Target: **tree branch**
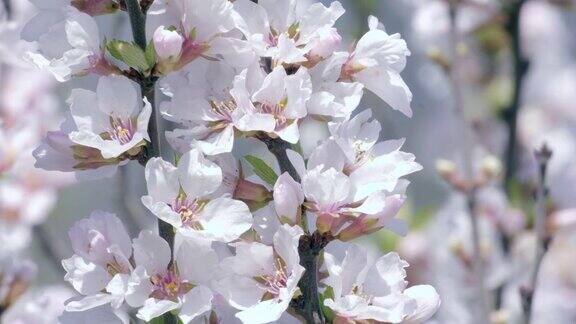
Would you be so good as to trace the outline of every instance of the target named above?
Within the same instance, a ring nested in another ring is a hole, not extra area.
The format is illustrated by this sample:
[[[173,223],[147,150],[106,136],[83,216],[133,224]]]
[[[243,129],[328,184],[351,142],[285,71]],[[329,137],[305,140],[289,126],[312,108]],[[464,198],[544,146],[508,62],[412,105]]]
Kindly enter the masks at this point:
[[[6,16],[7,20],[12,20],[13,14],[12,6],[11,1],[12,0],[1,0],[3,1],[3,5],[6,13]]]
[[[514,91],[512,101],[510,105],[504,114],[504,118],[508,126],[508,141],[505,153],[505,176],[504,181],[508,194],[510,194],[510,189],[517,165],[517,153],[518,149],[517,136],[517,122],[518,116],[521,106],[521,93],[526,75],[529,68],[529,61],[523,56],[522,49],[520,23],[520,16],[522,8],[526,0],[513,1],[509,10],[507,29],[512,42],[512,53],[514,65]]]
[[[538,162],[539,170],[539,182],[536,197],[536,207],[534,228],[536,233],[535,263],[531,273],[529,285],[521,289],[520,293],[522,298],[525,323],[530,323],[532,318],[532,313],[534,302],[534,294],[536,290],[539,271],[544,257],[548,248],[550,240],[546,230],[546,221],[547,215],[546,206],[548,195],[548,191],[546,185],[546,179],[548,164],[553,152],[544,144],[541,149],[535,151],[535,156]]]
[[[148,147],[148,157],[161,157],[162,153],[160,127],[160,118],[158,114],[155,99],[155,84],[156,80],[152,75],[141,79],[139,83],[142,91],[142,95],[145,96],[152,106],[152,112],[149,123],[148,130],[151,141]],[[129,15],[134,40],[136,44],[145,50],[147,45],[146,28],[146,14],[141,5],[137,0],[125,0],[127,11]],[[171,248],[172,258],[174,257],[174,229],[170,224],[158,219],[158,227],[159,235],[168,242]],[[165,324],[178,323],[176,316],[169,312],[163,315],[162,317]],[[154,1],[148,1],[150,6]],[[149,6],[144,9],[147,10]]]
[[[49,260],[52,265],[58,272],[62,272],[64,270],[61,264],[61,260],[65,259],[64,253],[54,244],[55,240],[53,240],[44,225],[41,224],[33,227],[33,233],[35,238],[39,244],[41,249],[43,253]]]

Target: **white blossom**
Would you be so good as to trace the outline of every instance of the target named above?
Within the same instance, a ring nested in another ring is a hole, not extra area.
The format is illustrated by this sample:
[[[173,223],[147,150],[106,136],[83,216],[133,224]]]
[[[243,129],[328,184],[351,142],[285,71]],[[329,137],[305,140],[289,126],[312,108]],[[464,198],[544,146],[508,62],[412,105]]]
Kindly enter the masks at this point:
[[[235,244],[236,252],[234,256],[222,260],[221,267],[231,274],[219,281],[219,291],[232,306],[240,310],[236,315],[242,322],[251,324],[276,322],[287,309],[292,298],[298,288],[297,284],[304,271],[303,267],[299,264],[298,241],[303,232],[301,228],[297,226],[282,225],[273,237],[273,246],[255,242],[254,243],[242,242]]]
[[[221,168],[213,162],[209,161],[197,149],[185,153],[180,159],[177,167],[159,158],[154,158],[149,161],[146,167],[146,177],[149,195],[142,197],[143,204],[162,220],[167,222],[174,226],[186,235],[199,235],[210,239],[229,242],[238,238],[251,227],[252,217],[248,206],[243,202],[226,197],[214,197],[210,196],[221,186],[223,177]]]
[[[97,149],[101,152],[103,158],[108,159],[116,158],[125,153],[135,156],[145,141],[150,141],[148,134],[148,123],[151,113],[151,104],[145,100],[143,105],[140,92],[134,83],[124,77],[116,76],[108,76],[99,79],[96,92],[80,89],[74,89],[69,100],[72,117],[78,130],[70,133],[69,137],[72,142],[80,145]]]
[[[413,286],[408,288],[405,280],[408,263],[400,258],[398,254],[392,252],[376,259],[365,249],[357,245],[352,245],[347,249],[345,258],[340,263],[330,254],[325,253],[326,267],[329,275],[324,281],[332,290],[333,298],[329,298],[324,301],[325,306],[333,310],[337,317],[353,321],[367,320],[376,322],[397,323],[423,323],[433,315],[440,305],[440,298],[433,287],[426,285]]]

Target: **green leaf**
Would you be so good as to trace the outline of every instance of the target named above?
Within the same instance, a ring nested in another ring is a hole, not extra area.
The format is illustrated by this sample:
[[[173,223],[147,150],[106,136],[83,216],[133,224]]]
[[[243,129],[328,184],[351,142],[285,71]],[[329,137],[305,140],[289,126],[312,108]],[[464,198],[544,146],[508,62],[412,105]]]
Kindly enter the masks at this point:
[[[324,292],[324,293],[320,295],[320,306],[325,317],[328,323],[332,322],[334,318],[334,314],[332,310],[328,307],[323,304],[326,299],[330,299],[334,300],[334,292],[332,287],[328,287]]]
[[[129,66],[142,72],[146,71],[150,69],[150,65],[148,64],[146,56],[143,50],[136,44],[118,40],[112,40],[107,43],[106,47],[111,55],[115,58],[125,63]]]
[[[274,186],[277,180],[278,176],[273,169],[269,166],[262,160],[254,156],[248,155],[245,157],[246,161],[250,163],[256,175],[266,182],[272,186]]]
[[[155,50],[154,43],[151,41],[146,48],[145,55],[146,60],[147,64],[149,67],[153,67],[156,63],[156,54]]]
[[[164,324],[164,321],[162,316],[155,318],[148,322],[150,324]]]

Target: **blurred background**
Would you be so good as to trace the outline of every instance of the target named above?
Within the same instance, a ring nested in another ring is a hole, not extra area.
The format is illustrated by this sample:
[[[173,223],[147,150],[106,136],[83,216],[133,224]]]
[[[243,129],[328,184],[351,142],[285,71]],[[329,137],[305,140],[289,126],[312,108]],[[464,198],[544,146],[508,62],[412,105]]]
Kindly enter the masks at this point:
[[[406,138],[405,151],[414,153],[425,170],[410,176],[409,202],[401,212],[412,228],[408,237],[400,238],[385,230],[366,240],[383,251],[396,250],[410,262],[409,278],[410,284],[429,283],[437,288],[442,299],[441,309],[432,323],[522,323],[522,291],[529,285],[538,243],[534,228],[535,195],[539,188],[538,165],[534,152],[545,143],[552,152],[546,180],[549,190],[545,205],[546,220],[544,238],[548,244],[536,286],[534,323],[576,323],[576,260],[573,253],[576,247],[576,157],[576,76],[575,54],[576,0],[340,0],[347,11],[336,26],[350,45],[368,29],[367,19],[370,14],[379,17],[389,34],[400,33],[412,52],[402,76],[414,94],[412,120],[390,109],[368,91],[360,108],[371,108],[383,127],[382,139]],[[9,255],[30,244],[18,258],[35,260],[37,274],[27,294],[48,296],[47,289],[58,290],[63,299],[69,298],[59,260],[72,254],[66,231],[78,220],[99,209],[120,214],[133,236],[141,229],[154,227],[155,220],[139,202],[145,188],[143,170],[139,165],[124,166],[116,178],[77,183],[61,175],[54,177],[34,169],[31,152],[46,131],[55,130],[68,107],[65,102],[72,88],[94,89],[96,77],[84,77],[61,85],[50,77],[16,64],[25,49],[18,46],[18,31],[35,10],[27,0],[14,0],[11,23],[6,20],[6,11],[0,11],[0,105],[2,120],[0,135],[0,256]],[[126,14],[97,17],[107,38],[131,39]],[[480,253],[485,288],[491,317],[482,320],[482,302],[478,301],[478,280],[474,273],[474,252]],[[469,196],[455,190],[454,178],[458,176],[483,179],[475,193],[473,210],[469,208]],[[313,147],[320,131],[308,124],[303,131],[303,147]],[[476,215],[480,235],[478,252],[474,246],[471,211]],[[239,156],[255,149],[252,142],[237,147]],[[473,173],[466,175],[466,154],[473,164]],[[2,266],[5,273],[18,263],[11,261]],[[30,110],[40,111],[35,116],[25,117]]]

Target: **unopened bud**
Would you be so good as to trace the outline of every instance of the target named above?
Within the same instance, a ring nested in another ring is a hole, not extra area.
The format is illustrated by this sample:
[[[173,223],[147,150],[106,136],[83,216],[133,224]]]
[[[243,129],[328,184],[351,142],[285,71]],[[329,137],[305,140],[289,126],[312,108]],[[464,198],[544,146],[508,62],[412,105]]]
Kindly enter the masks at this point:
[[[449,70],[450,64],[448,59],[444,53],[437,47],[432,47],[427,51],[427,55],[430,60],[437,64],[442,68],[445,70]]]
[[[440,159],[436,161],[436,165],[435,166],[437,171],[440,175],[442,177],[446,179],[449,178],[453,177],[456,173],[457,172],[457,168],[455,163],[449,160],[444,159]]]
[[[182,46],[184,42],[184,38],[176,31],[167,29],[163,26],[159,26],[154,33],[153,38],[154,45],[157,55],[160,60],[168,60],[179,57],[182,51]]]
[[[93,16],[109,14],[114,12],[119,9],[119,5],[115,1],[111,0],[72,0],[70,4],[74,7],[80,11]]]
[[[481,163],[481,170],[484,175],[489,179],[493,179],[497,177],[501,174],[502,170],[502,166],[501,161],[496,157],[491,155],[484,158]]]
[[[490,317],[491,321],[492,324],[505,324],[510,322],[510,319],[509,312],[506,310],[501,309],[492,313]]]
[[[242,201],[247,204],[252,212],[253,212],[267,205],[272,199],[272,194],[265,186],[243,179],[238,179],[235,190],[233,194],[233,198]]]

